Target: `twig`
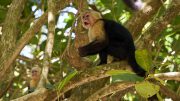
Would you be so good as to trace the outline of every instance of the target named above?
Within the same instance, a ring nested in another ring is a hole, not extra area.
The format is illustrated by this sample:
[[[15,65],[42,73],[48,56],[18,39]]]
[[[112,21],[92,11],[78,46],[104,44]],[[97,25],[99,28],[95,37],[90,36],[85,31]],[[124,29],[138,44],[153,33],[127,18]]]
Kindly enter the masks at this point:
[[[71,29],[69,33],[70,33],[68,37],[68,41],[67,46],[64,51],[60,57],[60,60],[62,60],[65,55],[65,53],[69,50],[71,43],[71,39],[73,38],[71,38],[73,30],[74,30],[76,22],[79,17],[79,13],[78,12],[75,16],[75,18],[72,24],[72,25]],[[68,54],[69,56],[69,53]]]
[[[164,80],[173,80],[180,81],[180,72],[168,72],[166,73],[162,73],[154,74],[154,76],[160,78]]]

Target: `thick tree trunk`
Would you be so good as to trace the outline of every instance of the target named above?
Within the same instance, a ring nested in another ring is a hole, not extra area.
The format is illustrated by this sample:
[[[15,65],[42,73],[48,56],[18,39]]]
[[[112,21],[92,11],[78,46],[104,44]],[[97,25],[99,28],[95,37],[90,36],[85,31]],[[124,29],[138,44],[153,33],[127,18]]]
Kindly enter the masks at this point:
[[[10,54],[9,54],[14,47],[16,43],[17,35],[18,34],[17,32],[19,20],[21,16],[21,12],[23,11],[24,6],[26,2],[26,0],[13,0],[7,13],[6,17],[2,30],[2,35],[0,41],[0,70],[1,74],[0,72],[1,77],[0,82],[0,97],[2,97],[2,92],[5,92],[4,89],[7,88],[8,82],[12,80],[12,74],[11,76],[9,75],[10,76],[5,76],[5,73],[8,74],[12,73],[11,68],[5,68],[4,65],[1,65],[7,60],[7,56],[8,58]],[[5,65],[7,65],[6,63]]]

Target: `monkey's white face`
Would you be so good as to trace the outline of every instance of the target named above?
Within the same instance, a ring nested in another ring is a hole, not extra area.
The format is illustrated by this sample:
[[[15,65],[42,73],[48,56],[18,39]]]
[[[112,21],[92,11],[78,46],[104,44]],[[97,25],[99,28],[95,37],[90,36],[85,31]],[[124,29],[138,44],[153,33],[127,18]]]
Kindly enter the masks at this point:
[[[91,14],[90,13],[86,13],[82,16],[81,20],[82,18],[83,27],[87,29],[89,29],[92,25],[93,27],[93,25],[95,21],[95,20]]]
[[[38,75],[38,71],[36,70],[32,70],[32,76],[37,76]]]
[[[39,79],[40,75],[40,71],[37,69],[32,69],[31,74],[31,78],[34,80]]]

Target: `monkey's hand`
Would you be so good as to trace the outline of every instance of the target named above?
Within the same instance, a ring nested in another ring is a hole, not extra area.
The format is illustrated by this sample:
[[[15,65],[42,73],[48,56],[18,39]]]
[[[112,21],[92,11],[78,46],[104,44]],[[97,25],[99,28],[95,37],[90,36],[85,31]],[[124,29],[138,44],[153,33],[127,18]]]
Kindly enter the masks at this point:
[[[28,93],[31,93],[35,91],[35,88],[29,88],[28,91]]]
[[[78,50],[80,56],[83,57],[87,55],[86,51],[83,47],[79,47]]]
[[[107,46],[107,42],[105,41],[96,41],[96,40],[82,47],[80,47],[78,48],[79,52],[79,55],[82,57],[90,55],[94,55],[98,53]]]

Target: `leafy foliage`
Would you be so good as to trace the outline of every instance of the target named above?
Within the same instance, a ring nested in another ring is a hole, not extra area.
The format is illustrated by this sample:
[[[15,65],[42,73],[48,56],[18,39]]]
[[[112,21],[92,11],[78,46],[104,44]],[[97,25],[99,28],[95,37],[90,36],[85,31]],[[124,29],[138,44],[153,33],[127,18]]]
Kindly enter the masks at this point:
[[[144,69],[149,72],[152,67],[152,63],[153,65],[152,60],[150,56],[148,51],[146,50],[136,50],[135,55],[136,60],[139,65]]]
[[[59,83],[57,89],[60,91],[72,78],[79,72],[76,71],[74,71],[68,75]]]
[[[114,83],[114,82],[127,81],[134,82],[143,81],[143,78],[138,76],[134,73],[126,70],[111,70],[106,73],[109,75],[111,75],[111,82]]]
[[[144,81],[140,83],[137,83],[135,86],[136,91],[142,96],[146,98],[152,97],[154,95],[159,92],[160,87],[159,86],[154,84],[147,81]]]

